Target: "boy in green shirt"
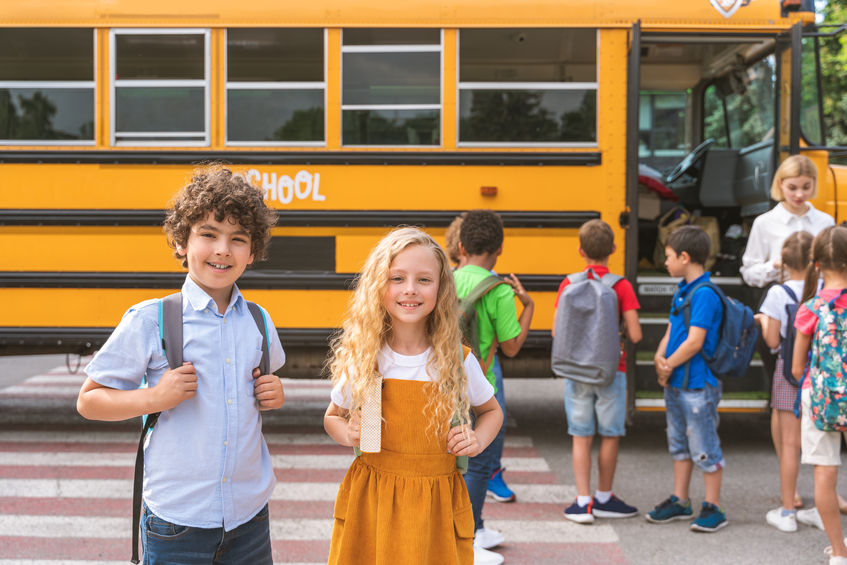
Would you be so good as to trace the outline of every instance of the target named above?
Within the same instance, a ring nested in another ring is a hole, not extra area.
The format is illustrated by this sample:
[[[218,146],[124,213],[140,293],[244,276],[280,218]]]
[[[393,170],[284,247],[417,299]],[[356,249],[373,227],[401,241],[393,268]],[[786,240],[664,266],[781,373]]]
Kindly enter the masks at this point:
[[[479,339],[480,362],[489,381],[494,385],[497,399],[505,415],[505,406],[501,369],[495,360],[497,345],[508,358],[517,355],[526,339],[534,310],[534,303],[515,275],[504,277],[507,283],[496,286],[476,302]],[[459,298],[469,294],[478,283],[490,275],[502,250],[504,234],[502,220],[495,212],[488,210],[470,210],[466,215],[460,227],[460,250],[467,260],[464,266],[453,272]],[[500,465],[505,429],[505,424],[486,450],[469,461],[469,467],[465,477],[473,509],[475,525],[475,565],[502,563],[503,557],[487,550],[505,541],[501,533],[484,527],[481,515],[489,480],[493,474],[501,472]],[[515,296],[524,307],[519,317],[516,311]]]

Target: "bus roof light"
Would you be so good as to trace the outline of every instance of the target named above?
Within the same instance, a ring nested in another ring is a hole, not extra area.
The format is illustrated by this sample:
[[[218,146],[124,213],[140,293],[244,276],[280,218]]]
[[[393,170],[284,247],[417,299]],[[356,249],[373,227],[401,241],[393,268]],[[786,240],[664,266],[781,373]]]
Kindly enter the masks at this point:
[[[487,197],[493,197],[497,195],[498,190],[497,186],[481,186],[480,191],[481,195]]]

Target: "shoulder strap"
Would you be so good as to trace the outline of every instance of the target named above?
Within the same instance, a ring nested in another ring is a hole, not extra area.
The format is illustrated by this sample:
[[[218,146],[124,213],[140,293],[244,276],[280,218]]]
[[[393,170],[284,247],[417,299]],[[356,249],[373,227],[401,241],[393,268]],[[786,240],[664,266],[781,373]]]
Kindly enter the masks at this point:
[[[262,336],[262,356],[259,367],[261,375],[270,374],[269,362],[269,342],[267,320],[262,309],[256,303],[245,301],[252,316]]]
[[[487,293],[495,287],[501,284],[506,284],[505,281],[494,275],[489,275],[474,286],[468,294],[462,299],[468,303],[474,304]]]
[[[715,293],[721,302],[721,309],[725,311],[724,299],[725,295],[712,281],[703,281],[694,286],[688,293],[679,308],[683,315],[684,326],[687,332],[690,327],[691,309],[690,305],[696,291],[703,287],[708,287]],[[690,364],[691,358],[684,364],[685,368],[683,384],[683,389],[688,391],[688,386],[690,370]],[[702,348],[699,353],[703,355]]]
[[[794,292],[788,285],[783,283],[780,286],[786,293],[794,303],[798,303],[798,298]]]
[[[612,288],[625,277],[611,273],[607,273],[600,278],[601,283],[610,288]]]

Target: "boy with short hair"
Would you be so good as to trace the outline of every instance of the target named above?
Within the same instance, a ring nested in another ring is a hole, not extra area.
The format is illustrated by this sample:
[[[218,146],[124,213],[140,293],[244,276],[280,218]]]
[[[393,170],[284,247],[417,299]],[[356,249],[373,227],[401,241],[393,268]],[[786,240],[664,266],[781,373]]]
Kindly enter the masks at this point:
[[[665,399],[668,447],[674,463],[674,488],[671,496],[646,515],[646,519],[653,523],[664,523],[674,520],[687,520],[694,517],[689,496],[689,485],[694,465],[704,471],[705,497],[699,517],[689,526],[692,531],[715,532],[728,524],[720,503],[722,471],[725,465],[717,430],[717,408],[721,395],[720,384],[705,362],[704,356],[713,356],[718,342],[723,313],[722,300],[711,288],[697,287],[710,279],[704,267],[710,250],[710,237],[698,226],[684,226],[673,232],[667,240],[665,264],[670,275],[683,278],[673,298],[668,328],[656,351],[654,359],[659,384],[665,388]],[[691,293],[689,327],[685,326],[684,302]]]
[[[617,461],[620,437],[625,436],[625,425],[627,389],[625,356],[622,352],[614,380],[609,385],[589,384],[565,378],[565,407],[569,433],[572,437],[572,461],[578,498],[564,511],[565,518],[580,523],[592,523],[595,517],[620,518],[635,516],[638,510],[615,496],[612,490]],[[584,223],[579,230],[579,254],[587,264],[584,270],[588,278],[602,278],[609,272],[608,265],[609,257],[616,249],[613,229],[599,218]],[[612,287],[617,298],[618,321],[623,323],[625,335],[632,343],[637,343],[643,338],[638,313],[640,306],[631,283],[623,277]],[[591,447],[596,432],[600,432],[601,440],[598,458],[598,485],[593,498],[590,493]],[[568,297],[563,294],[571,280],[566,277],[560,285],[556,301],[556,310]],[[555,338],[555,325],[552,332]]]
[[[257,367],[262,357],[262,336],[235,282],[254,259],[263,259],[277,215],[265,205],[261,191],[223,167],[207,167],[196,172],[190,183],[178,193],[164,225],[171,246],[188,273],[182,288],[183,366],[170,370],[159,336],[158,300],[148,300],[131,307],[102,348],[85,369],[87,377],[78,396],[77,409],[87,419],[115,421],[161,412],[155,427],[149,434],[145,447],[141,535],[145,563],[214,562],[225,551],[230,562],[272,564],[272,554],[269,530],[268,504],[275,482],[269,451],[263,437],[260,411],[280,408],[285,401],[281,380],[273,374],[260,375]],[[285,357],[277,333],[264,309],[271,374],[283,365]]]
[[[515,275],[504,277],[507,283],[496,286],[476,302],[481,360],[486,376],[495,388],[495,395],[505,415],[505,408],[502,373],[493,361],[486,367],[486,361],[493,359],[498,345],[504,354],[510,357],[517,355],[527,337],[534,310],[534,303]],[[502,252],[504,233],[502,221],[498,214],[490,210],[471,210],[466,213],[460,229],[460,251],[466,258],[465,265],[453,272],[459,298],[467,296],[476,285],[489,276]],[[481,516],[490,477],[500,469],[494,467],[502,452],[505,429],[505,418],[499,434],[483,452],[469,461],[469,467],[465,477],[473,510],[475,525],[475,565],[502,563],[504,557],[487,550],[503,542],[504,538],[499,532],[485,528]],[[517,315],[514,300],[516,296],[523,306],[521,314]]]

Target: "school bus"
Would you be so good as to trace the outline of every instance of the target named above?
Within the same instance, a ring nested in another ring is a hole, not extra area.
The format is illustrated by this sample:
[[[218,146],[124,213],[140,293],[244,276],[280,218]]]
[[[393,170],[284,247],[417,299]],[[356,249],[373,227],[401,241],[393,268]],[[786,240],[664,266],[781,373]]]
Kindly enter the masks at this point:
[[[675,201],[716,221],[721,234],[769,208],[768,187],[776,164],[786,155],[803,151],[817,163],[822,175],[816,206],[842,220],[845,216],[847,169],[833,165],[823,135],[814,45],[817,37],[833,31],[815,28],[812,0],[691,0],[687,1],[591,0],[575,3],[552,0],[410,0],[398,3],[328,0],[281,5],[270,0],[127,0],[98,1],[18,0],[0,8],[0,354],[92,351],[102,344],[129,305],[178,290],[185,275],[167,248],[160,226],[167,203],[198,162],[224,161],[265,191],[267,202],[280,211],[268,260],[251,268],[239,283],[245,295],[269,308],[289,357],[282,374],[313,378],[320,373],[328,336],[340,323],[353,279],[371,247],[392,225],[422,225],[438,239],[458,212],[478,207],[498,210],[507,232],[497,271],[517,274],[537,301],[531,336],[520,355],[504,364],[506,376],[549,376],[550,331],[556,289],[564,274],[582,269],[577,251],[577,228],[588,219],[602,218],[614,228],[619,249],[610,259],[611,270],[626,274],[640,292],[647,338],[629,357],[631,396],[639,409],[661,408],[650,353],[664,330],[672,282],[651,259],[658,218]],[[736,409],[759,409],[767,392],[760,370],[724,386]],[[730,260],[717,279],[732,294],[744,293]],[[638,165],[662,171],[657,181],[671,192],[651,190]]]

